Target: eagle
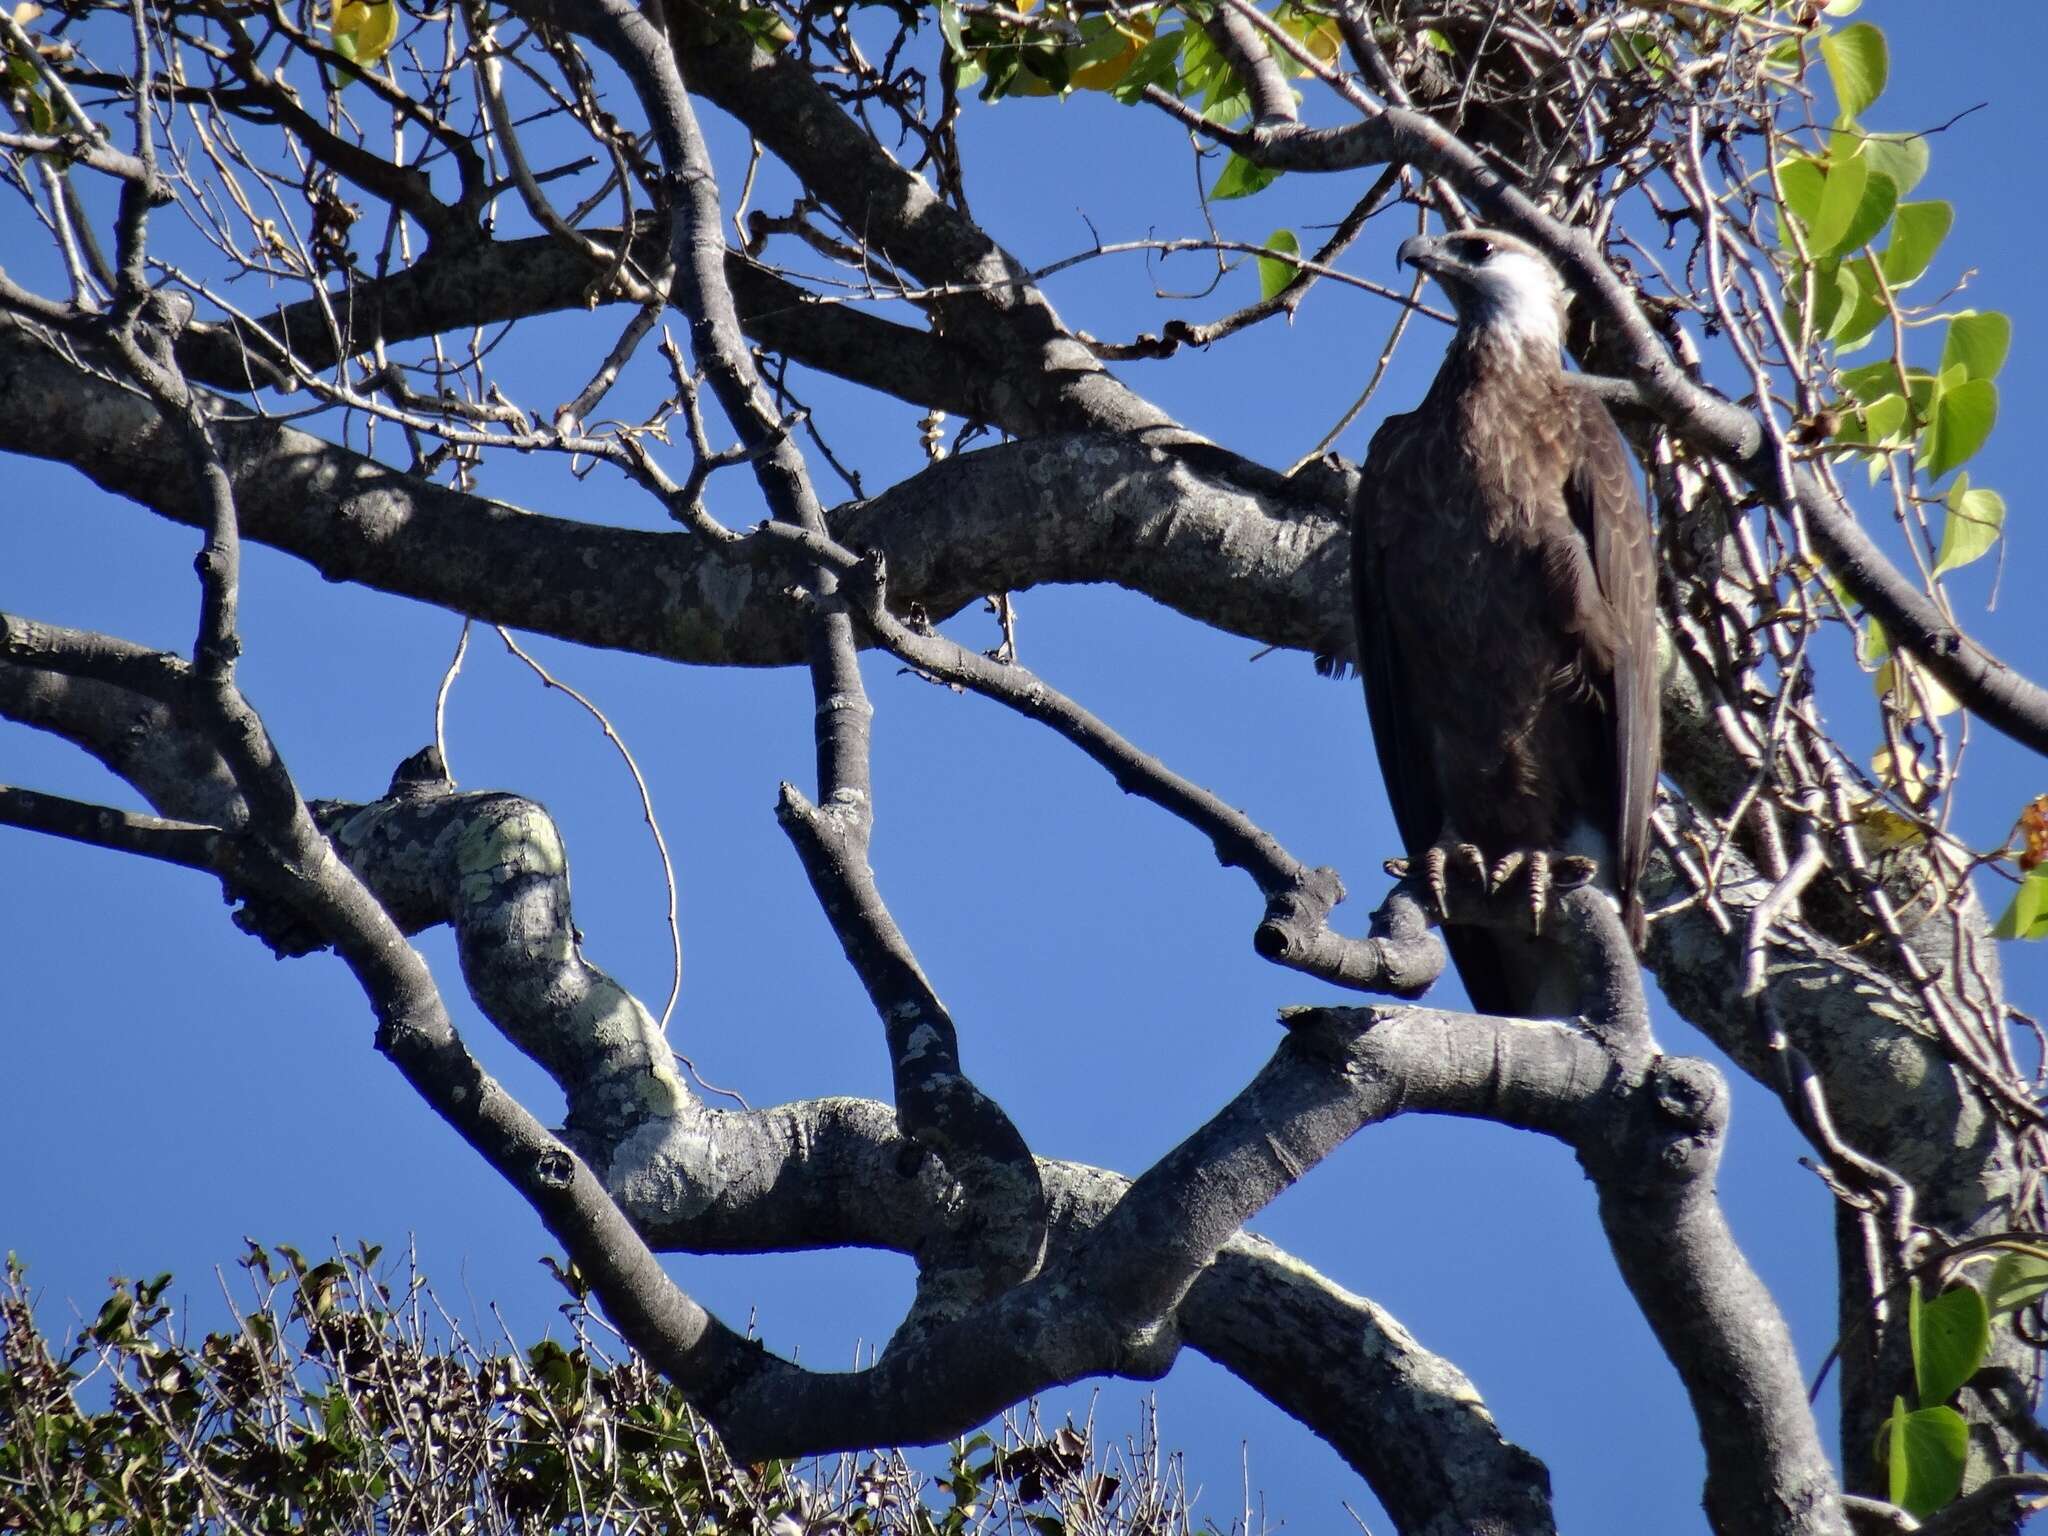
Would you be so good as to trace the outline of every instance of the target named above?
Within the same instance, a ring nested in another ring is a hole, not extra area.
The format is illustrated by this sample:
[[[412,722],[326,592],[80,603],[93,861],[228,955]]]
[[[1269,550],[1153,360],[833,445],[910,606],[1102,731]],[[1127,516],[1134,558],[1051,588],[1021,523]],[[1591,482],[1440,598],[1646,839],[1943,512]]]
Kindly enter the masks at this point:
[[[1528,243],[1505,232],[1477,229],[1406,240],[1397,259],[1437,279],[1456,309],[1459,325],[1434,382],[1416,411],[1387,418],[1372,440],[1353,510],[1353,587],[1361,672],[1386,791],[1410,864],[1426,867],[1441,912],[1449,873],[1467,870],[1493,891],[1525,880],[1534,919],[1531,932],[1449,924],[1443,937],[1475,1008],[1485,1013],[1558,1018],[1578,1012],[1580,985],[1570,955],[1537,931],[1555,862],[1593,863],[1638,946],[1644,933],[1639,885],[1659,763],[1654,550],[1631,456],[1602,402],[1566,377],[1561,360],[1566,289],[1552,265]]]

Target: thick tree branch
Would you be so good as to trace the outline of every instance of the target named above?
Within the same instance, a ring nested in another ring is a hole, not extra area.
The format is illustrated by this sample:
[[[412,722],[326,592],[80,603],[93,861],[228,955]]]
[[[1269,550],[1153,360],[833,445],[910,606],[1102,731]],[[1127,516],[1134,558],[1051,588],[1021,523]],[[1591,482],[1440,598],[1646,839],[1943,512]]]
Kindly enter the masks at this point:
[[[1265,475],[1239,485],[1229,456],[1075,436],[1006,446],[946,460],[877,498],[834,511],[830,525],[839,542],[889,555],[894,599],[941,617],[989,591],[1022,590],[1041,581],[1115,581],[1228,631],[1338,657],[1350,654],[1346,566],[1336,498]],[[788,665],[803,656],[801,612],[778,593],[791,576],[787,552],[771,544],[767,571],[717,556],[700,540],[541,517],[415,478],[278,422],[224,416],[215,423],[248,536],[303,559],[327,575],[538,633],[701,664]],[[203,515],[181,450],[150,402],[73,364],[0,318],[0,448],[70,463],[106,489],[184,523]]]
[[[193,669],[179,658],[98,633],[45,624],[0,611],[0,658],[22,667],[41,668],[76,679],[99,682],[161,702],[176,703],[188,697]]]

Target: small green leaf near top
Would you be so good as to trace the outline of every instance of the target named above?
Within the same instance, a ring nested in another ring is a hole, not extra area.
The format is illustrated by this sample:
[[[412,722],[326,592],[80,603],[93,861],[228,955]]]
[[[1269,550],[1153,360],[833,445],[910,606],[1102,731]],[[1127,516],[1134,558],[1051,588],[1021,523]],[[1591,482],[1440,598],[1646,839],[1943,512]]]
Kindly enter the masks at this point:
[[[1962,366],[1964,378],[1986,380],[1997,376],[2010,347],[2011,323],[2007,316],[1998,312],[1962,311],[1951,317],[1941,359],[1941,372],[1946,374],[1951,367]]]
[[[1902,198],[1911,192],[1925,176],[1932,156],[1923,134],[1876,133],[1862,135],[1860,153],[1872,168],[1890,176]]]
[[[1991,549],[1999,538],[2007,508],[2001,496],[1994,491],[1970,486],[1968,475],[1961,475],[1946,497],[1946,515],[1934,572],[1938,576],[1973,562]]]
[[[2028,872],[2022,879],[2012,899],[1992,930],[1994,938],[2014,940],[2039,940],[2048,937],[2048,864]]]
[[[2048,1255],[2038,1251],[2009,1250],[2000,1254],[1993,1267],[1988,1282],[1987,1305],[1994,1315],[2011,1312],[2048,1293]]]
[[[1951,376],[1945,370],[1931,399],[1931,415],[1922,440],[1920,463],[1928,478],[1937,480],[1970,459],[1981,448],[1995,423],[1998,405],[1997,387],[1988,379]]]
[[[1789,212],[1809,228],[1821,212],[1821,195],[1827,186],[1827,168],[1813,156],[1786,156],[1778,166],[1778,184]],[[1793,243],[1780,232],[1780,243],[1789,248]]]
[[[1820,37],[1820,47],[1843,119],[1855,120],[1882,94],[1888,79],[1888,56],[1884,36],[1878,28],[1868,23],[1856,23]]]
[[[107,1343],[118,1337],[127,1324],[134,1309],[134,1299],[124,1291],[118,1291],[102,1305],[90,1331],[92,1338],[101,1343]]]
[[[1808,224],[1809,254],[1816,259],[1854,252],[1875,237],[1889,221],[1898,202],[1899,187],[1887,172],[1875,168],[1850,135],[1832,135],[1829,163],[1818,204]]]
[[[1260,256],[1257,261],[1262,301],[1273,299],[1301,274],[1302,269],[1292,263],[1271,257]],[[1291,255],[1298,255],[1300,251],[1298,239],[1290,229],[1283,228],[1274,230],[1263,242],[1269,249]]]
[[[1909,1303],[1909,1327],[1918,1401],[1927,1407],[1948,1401],[1982,1365],[1989,1343],[1989,1317],[1983,1295],[1973,1286],[1965,1283],[1952,1286],[1932,1301],[1921,1301],[1914,1286]]]
[[[1907,1413],[1902,1399],[1895,1399],[1894,1411],[1880,1432],[1885,1441],[1890,1501],[1914,1515],[1925,1517],[1949,1503],[1959,1491],[1968,1451],[1968,1425],[1954,1409],[1941,1405]]]
[[[1145,89],[1155,84],[1170,90],[1177,78],[1178,56],[1186,34],[1177,30],[1156,36],[1139,50],[1129,67],[1118,81],[1109,88],[1109,94],[1120,103],[1131,105],[1142,99]]]
[[[1894,214],[1891,238],[1881,258],[1880,267],[1887,283],[1893,290],[1903,289],[1924,275],[1953,224],[1953,206],[1944,200],[1913,203],[1899,203]]]
[[[1899,370],[1894,360],[1886,360],[1841,370],[1840,381],[1845,391],[1856,400],[1869,404],[1899,389]]]
[[[1232,152],[1211,190],[1211,197],[1218,200],[1228,200],[1250,196],[1270,185],[1281,173],[1260,166]]]

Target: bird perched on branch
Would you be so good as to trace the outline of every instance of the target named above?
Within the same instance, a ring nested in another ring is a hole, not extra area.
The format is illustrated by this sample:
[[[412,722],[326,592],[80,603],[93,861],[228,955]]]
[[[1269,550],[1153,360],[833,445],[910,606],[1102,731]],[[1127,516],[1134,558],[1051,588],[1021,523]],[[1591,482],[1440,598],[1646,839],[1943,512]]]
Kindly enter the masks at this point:
[[[1398,258],[1437,279],[1458,311],[1458,329],[1431,389],[1415,412],[1390,417],[1374,435],[1353,514],[1353,571],[1360,660],[1378,757],[1411,868],[1426,874],[1441,910],[1452,881],[1476,880],[1496,894],[1523,884],[1536,930],[1557,869],[1584,874],[1590,859],[1639,944],[1644,922],[1638,893],[1659,756],[1654,553],[1631,458],[1603,404],[1568,378],[1560,362],[1566,290],[1555,270],[1528,242],[1501,232],[1474,230],[1405,241]],[[1474,1005],[1483,1012],[1552,1018],[1576,1013],[1580,993],[1570,954],[1533,932],[1451,924],[1444,937]]]

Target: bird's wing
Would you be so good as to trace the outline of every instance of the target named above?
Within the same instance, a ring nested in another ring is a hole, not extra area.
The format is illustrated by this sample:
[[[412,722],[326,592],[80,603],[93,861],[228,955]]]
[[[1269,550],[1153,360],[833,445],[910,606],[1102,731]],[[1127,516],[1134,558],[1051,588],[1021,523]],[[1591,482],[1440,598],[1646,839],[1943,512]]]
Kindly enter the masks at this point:
[[[1374,435],[1364,466],[1352,529],[1352,581],[1358,657],[1374,742],[1390,807],[1407,854],[1418,859],[1445,832],[1445,814],[1426,723],[1430,699],[1417,693],[1415,666],[1400,653],[1389,617],[1391,604],[1404,598],[1391,590],[1377,559],[1378,537],[1399,510],[1430,506],[1424,466],[1429,428],[1420,413],[1389,416]],[[1519,985],[1498,936],[1479,928],[1448,926],[1438,930],[1475,1010],[1511,1016],[1523,1011],[1527,988]]]
[[[1612,723],[1615,802],[1610,825],[1618,866],[1611,874],[1633,937],[1642,940],[1642,916],[1637,886],[1646,856],[1660,750],[1655,559],[1651,528],[1636,489],[1636,465],[1604,405],[1589,395],[1578,394],[1566,499],[1574,523],[1590,554],[1604,621],[1609,689],[1604,689]]]
[[[1399,654],[1388,611],[1393,600],[1376,552],[1389,512],[1417,494],[1418,434],[1424,429],[1415,414],[1389,416],[1376,432],[1368,452],[1354,514],[1352,534],[1352,584],[1358,655],[1374,742],[1392,812],[1408,853],[1420,855],[1442,832],[1444,814],[1426,732],[1411,691],[1412,671]]]

